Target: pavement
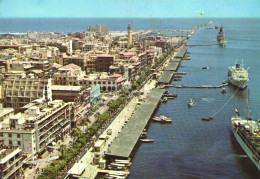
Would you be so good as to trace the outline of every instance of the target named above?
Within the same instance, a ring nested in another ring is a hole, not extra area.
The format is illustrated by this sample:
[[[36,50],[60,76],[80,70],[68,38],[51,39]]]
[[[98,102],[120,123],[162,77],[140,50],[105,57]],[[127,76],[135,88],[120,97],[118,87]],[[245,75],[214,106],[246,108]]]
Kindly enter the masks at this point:
[[[140,90],[144,92],[143,95],[133,97],[133,98],[124,108],[109,126],[102,134],[106,134],[106,131],[111,129],[112,130],[112,134],[111,134],[99,153],[103,156],[104,156],[104,152],[108,150],[108,145],[116,138],[121,131],[125,123],[131,116],[135,111],[135,110],[138,106],[137,105],[140,97],[144,100],[152,88],[154,88],[157,82],[156,80],[149,80],[144,86],[144,87]],[[91,148],[82,158],[82,159],[78,162],[87,164],[87,167],[84,172],[81,176],[80,178],[95,178],[99,170],[98,165],[94,165],[92,164],[94,156],[93,148]]]
[[[24,171],[24,179],[33,179],[38,177],[44,170],[46,168],[50,165],[52,161],[47,162],[37,163],[36,165],[32,165],[32,169],[28,168]],[[50,158],[55,156],[59,156],[62,154],[57,150],[59,149],[55,149],[53,152],[49,152],[47,151],[42,155],[42,159]],[[56,146],[57,146],[61,145],[62,144],[69,146],[70,145],[70,141],[74,141],[73,140],[68,133],[65,137],[64,141],[59,143],[59,145],[57,143]]]

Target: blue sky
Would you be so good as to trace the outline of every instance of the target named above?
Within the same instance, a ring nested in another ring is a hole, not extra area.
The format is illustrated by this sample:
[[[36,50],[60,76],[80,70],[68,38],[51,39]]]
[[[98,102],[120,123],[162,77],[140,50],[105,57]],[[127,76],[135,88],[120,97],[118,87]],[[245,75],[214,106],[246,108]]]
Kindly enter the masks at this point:
[[[134,18],[139,17],[143,18],[170,17],[256,17],[260,18],[260,0],[0,0],[0,17],[103,17],[130,17]],[[200,11],[204,12],[203,16],[200,15]]]

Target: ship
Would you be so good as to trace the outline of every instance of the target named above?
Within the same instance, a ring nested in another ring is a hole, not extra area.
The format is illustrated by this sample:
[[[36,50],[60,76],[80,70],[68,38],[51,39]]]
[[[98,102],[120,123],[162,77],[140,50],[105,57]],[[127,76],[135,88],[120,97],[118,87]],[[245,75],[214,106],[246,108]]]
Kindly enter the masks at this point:
[[[244,68],[243,62],[240,64],[235,64],[235,66],[232,66],[228,68],[228,81],[235,86],[236,86],[242,89],[246,88],[249,80],[248,73],[248,71],[249,67],[246,71]]]
[[[238,142],[248,156],[258,169],[260,172],[260,120],[257,121],[246,119],[242,117],[238,114],[236,114],[236,116],[231,117],[231,120],[232,130],[235,137]]]

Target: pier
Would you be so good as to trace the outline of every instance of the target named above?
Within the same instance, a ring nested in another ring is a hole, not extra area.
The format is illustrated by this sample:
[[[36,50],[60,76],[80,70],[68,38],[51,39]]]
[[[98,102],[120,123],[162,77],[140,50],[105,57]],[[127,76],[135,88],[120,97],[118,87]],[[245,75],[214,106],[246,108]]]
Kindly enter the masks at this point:
[[[187,52],[187,48],[186,47],[182,47],[175,56],[175,58],[184,58],[185,53]]]
[[[163,94],[164,90],[165,89],[157,89],[155,88],[151,90],[151,91],[148,95],[145,102],[138,108],[129,120],[122,129],[122,130],[114,140],[111,144],[108,150],[105,154],[106,158],[115,158],[128,159],[138,141],[141,134],[147,124],[149,120],[152,116]]]
[[[188,46],[216,46],[220,44],[205,44],[203,45],[185,45]]]
[[[182,85],[163,85],[163,87],[168,87],[183,88],[222,88],[228,85],[228,83],[227,83],[217,86],[201,85],[203,86],[196,86]]]

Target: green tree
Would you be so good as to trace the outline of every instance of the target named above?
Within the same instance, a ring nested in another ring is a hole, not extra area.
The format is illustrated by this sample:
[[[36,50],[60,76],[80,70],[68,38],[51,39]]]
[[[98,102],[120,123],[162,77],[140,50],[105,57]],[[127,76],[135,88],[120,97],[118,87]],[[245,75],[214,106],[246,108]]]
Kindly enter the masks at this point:
[[[75,140],[75,139],[79,138],[82,134],[82,131],[78,128],[73,128],[70,134],[70,135],[73,139],[73,144]]]

